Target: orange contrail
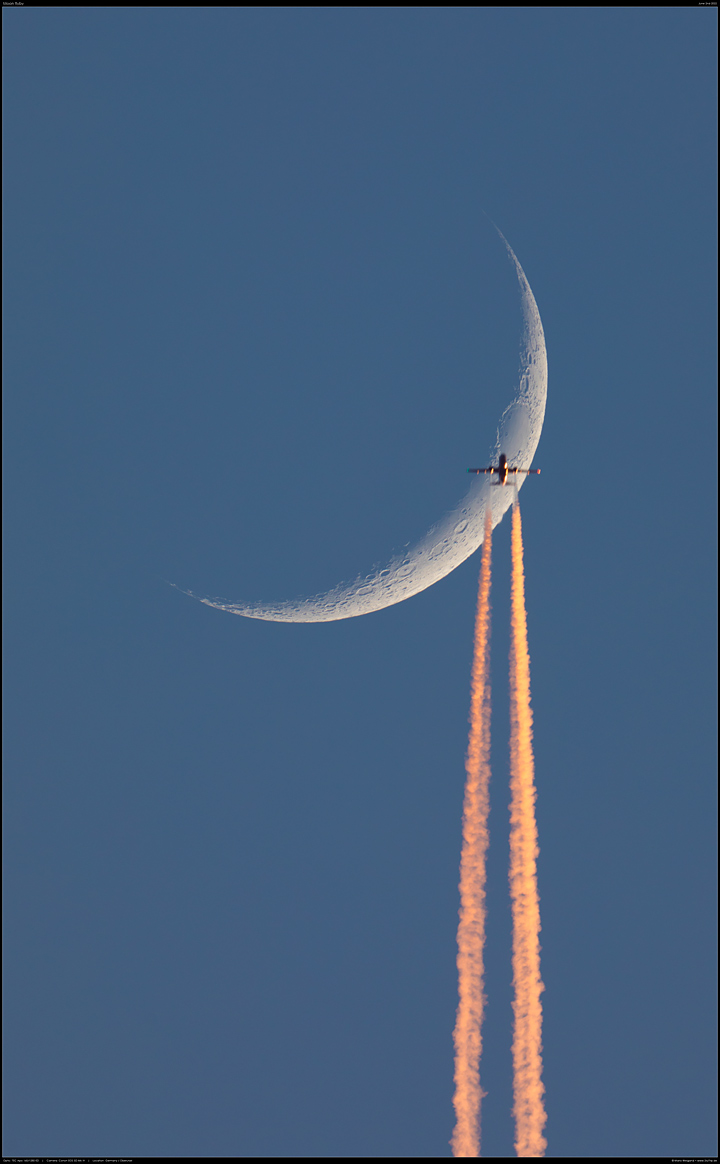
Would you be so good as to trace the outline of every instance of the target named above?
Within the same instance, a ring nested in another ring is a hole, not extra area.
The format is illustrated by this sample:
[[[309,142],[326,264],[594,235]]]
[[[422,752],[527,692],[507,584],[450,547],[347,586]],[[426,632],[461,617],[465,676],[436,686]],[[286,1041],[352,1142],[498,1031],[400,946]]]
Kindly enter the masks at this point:
[[[475,628],[471,691],[470,728],[466,765],[466,780],[463,815],[463,835],[460,870],[460,902],[458,936],[459,1001],[454,1032],[455,1056],[455,1084],[454,1105],[457,1117],[451,1144],[454,1157],[478,1157],[480,1153],[480,1108],[483,1095],[479,1079],[479,1067],[482,1045],[481,1033],[484,1005],[484,969],[486,857],[488,838],[490,759],[490,686],[489,663],[491,560],[492,514],[488,505],[484,533]]]
[[[516,498],[512,515],[511,639],[510,660],[510,713],[511,727],[510,750],[511,791],[510,878],[513,924],[514,1035],[513,1039],[515,1146],[518,1157],[542,1157],[547,1145],[543,1132],[546,1121],[543,1099],[541,1044],[542,1011],[540,995],[544,988],[540,975],[540,920],[536,865],[538,850],[535,810],[534,763],[532,745],[532,714],[530,704],[530,673],[524,591],[523,553],[520,509]]]

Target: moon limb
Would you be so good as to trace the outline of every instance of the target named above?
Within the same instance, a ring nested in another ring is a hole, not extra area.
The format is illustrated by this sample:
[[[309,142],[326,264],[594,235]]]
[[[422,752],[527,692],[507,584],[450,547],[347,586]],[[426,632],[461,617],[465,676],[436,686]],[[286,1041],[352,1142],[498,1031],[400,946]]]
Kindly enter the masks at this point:
[[[276,604],[250,603],[229,603],[185,592],[208,606],[245,617],[276,622],[328,622],[367,614],[401,602],[428,588],[462,564],[482,544],[486,506],[491,505],[493,528],[498,525],[514,500],[515,490],[511,487],[497,488],[478,476],[474,478],[464,499],[430,529],[423,539],[403,555],[397,555],[381,570],[311,598],[285,601]],[[543,328],[536,302],[524,272],[514,252],[502,234],[498,231],[515,266],[520,288],[524,324],[521,344],[520,379],[516,396],[501,417],[491,461],[496,461],[502,451],[507,455],[509,463],[529,469],[539,442],[545,413],[547,390],[547,358]],[[515,488],[520,489],[526,477],[520,474]]]

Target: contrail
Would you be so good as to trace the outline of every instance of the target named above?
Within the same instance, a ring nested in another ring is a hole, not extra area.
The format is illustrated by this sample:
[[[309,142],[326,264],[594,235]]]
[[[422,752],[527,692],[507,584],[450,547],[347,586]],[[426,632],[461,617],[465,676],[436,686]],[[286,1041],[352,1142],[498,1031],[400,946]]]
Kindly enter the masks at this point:
[[[491,713],[489,663],[492,513],[487,504],[475,628],[471,691],[470,728],[466,765],[466,780],[463,815],[463,835],[460,870],[460,900],[457,962],[459,977],[459,999],[454,1034],[455,1056],[455,1092],[453,1101],[456,1113],[456,1123],[451,1142],[454,1157],[478,1157],[480,1153],[480,1110],[483,1093],[480,1086],[479,1067],[482,1045],[481,1031],[484,1007],[484,968],[486,859],[488,832],[490,763],[490,717]]]
[[[540,975],[540,919],[536,861],[539,852],[535,816],[534,761],[532,747],[532,714],[530,704],[530,674],[524,589],[523,552],[520,509],[516,498],[512,515],[511,644],[510,653],[510,761],[511,785],[510,884],[513,924],[514,1035],[513,1040],[515,1144],[517,1157],[542,1157],[547,1145],[543,1131],[547,1119],[543,1101],[541,1042],[542,1012],[540,994],[544,988]]]

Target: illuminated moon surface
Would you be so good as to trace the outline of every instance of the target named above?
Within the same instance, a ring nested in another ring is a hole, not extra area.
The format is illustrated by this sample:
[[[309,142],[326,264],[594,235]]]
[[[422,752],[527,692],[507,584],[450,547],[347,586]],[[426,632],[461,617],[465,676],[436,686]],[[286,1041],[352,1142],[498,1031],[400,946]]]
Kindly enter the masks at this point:
[[[516,488],[492,486],[486,477],[474,475],[467,494],[454,510],[445,515],[414,547],[395,557],[382,569],[313,597],[268,604],[260,602],[227,602],[185,592],[214,608],[245,617],[278,622],[326,622],[364,615],[403,601],[428,588],[449,574],[478,549],[483,539],[486,506],[491,506],[493,528],[498,524],[513,502]],[[500,419],[495,446],[487,464],[496,464],[501,451],[507,455],[509,465],[530,468],[540,437],[545,413],[547,390],[547,358],[543,328],[536,302],[523,270],[512,249],[503,238],[516,270],[520,288],[524,323],[521,343],[519,385],[515,397]],[[518,475],[517,489],[522,488],[526,475]]]

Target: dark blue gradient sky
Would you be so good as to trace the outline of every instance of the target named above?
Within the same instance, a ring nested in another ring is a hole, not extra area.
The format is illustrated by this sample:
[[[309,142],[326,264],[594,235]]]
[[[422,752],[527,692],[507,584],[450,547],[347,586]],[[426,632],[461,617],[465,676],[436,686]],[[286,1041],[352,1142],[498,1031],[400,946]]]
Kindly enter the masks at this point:
[[[254,623],[208,609],[167,586],[167,580],[230,600],[296,597],[356,576],[420,534],[464,493],[467,467],[485,457],[516,376],[520,316],[515,276],[485,214],[500,225],[525,268],[545,325],[549,359],[548,412],[536,462],[544,472],[522,490],[538,787],[549,1156],[714,1156],[714,1004],[716,11],[709,8],[436,8],[4,9],[5,126],[5,1155],[450,1156],[458,864],[477,556],[425,594],[369,617],[313,627]],[[483,1155],[512,1156],[510,927],[507,882],[507,690],[509,522],[496,531],[493,642],[494,717]]]

